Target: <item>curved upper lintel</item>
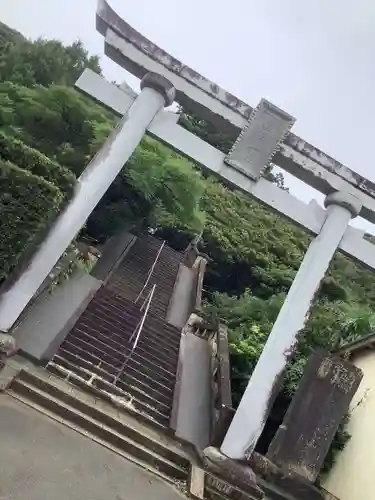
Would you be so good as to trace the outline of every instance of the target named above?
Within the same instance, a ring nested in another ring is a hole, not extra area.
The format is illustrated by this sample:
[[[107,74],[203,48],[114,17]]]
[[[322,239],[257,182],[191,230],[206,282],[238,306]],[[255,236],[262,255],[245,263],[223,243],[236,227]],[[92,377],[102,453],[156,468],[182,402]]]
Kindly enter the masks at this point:
[[[106,39],[106,54],[116,62],[139,78],[149,71],[160,73],[172,82],[176,89],[176,101],[188,110],[217,125],[226,133],[236,139],[252,114],[253,108],[184,64],[153,43],[125,22],[110,6],[106,0],[98,0],[97,17],[97,29]],[[289,133],[275,157],[274,162],[286,171],[323,193],[328,194],[334,190],[332,185],[345,181],[361,192],[374,199],[375,195],[375,183],[363,177],[293,133]],[[363,217],[371,218],[364,212]]]
[[[144,56],[148,58],[155,64],[159,65],[161,74],[172,81],[171,75],[176,76],[173,80],[177,94],[176,101],[193,112],[197,111],[206,119],[220,124],[235,139],[251,115],[253,108],[169,54],[141,34],[120,17],[105,0],[98,0],[98,4],[96,17],[97,21],[97,29],[106,39],[106,52],[109,57],[126,69],[141,79],[147,71],[155,71],[155,67],[151,69],[145,66],[146,62]],[[196,95],[191,96],[191,86],[205,95],[204,104],[196,100]],[[132,51],[130,45],[137,50]],[[131,50],[132,55],[128,57]]]

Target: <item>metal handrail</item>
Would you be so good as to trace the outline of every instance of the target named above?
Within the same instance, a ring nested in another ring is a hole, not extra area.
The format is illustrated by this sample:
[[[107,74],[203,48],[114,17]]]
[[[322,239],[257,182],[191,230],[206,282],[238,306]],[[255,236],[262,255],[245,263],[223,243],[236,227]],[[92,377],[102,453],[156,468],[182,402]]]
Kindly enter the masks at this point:
[[[149,270],[146,280],[142,288],[134,302],[135,303],[137,303],[140,298],[141,297],[149,282],[154,271],[156,264],[165,245],[166,242],[165,239],[159,249],[154,261],[150,269]]]
[[[135,337],[134,343],[132,347],[120,369],[118,373],[114,378],[114,386],[122,374],[128,362],[137,346],[146,318],[148,314],[149,309],[156,287],[155,283],[152,288],[148,294],[140,309],[141,312],[145,308],[144,314],[134,330],[129,340],[130,344]]]

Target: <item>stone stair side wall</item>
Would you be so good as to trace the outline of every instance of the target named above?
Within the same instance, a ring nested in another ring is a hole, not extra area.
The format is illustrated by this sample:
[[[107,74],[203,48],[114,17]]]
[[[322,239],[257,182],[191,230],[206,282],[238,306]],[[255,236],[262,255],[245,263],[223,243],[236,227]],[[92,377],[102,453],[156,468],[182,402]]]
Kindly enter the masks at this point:
[[[80,316],[103,283],[82,270],[60,285],[52,294],[47,290],[39,296],[26,315],[13,331],[16,342],[20,352],[38,362],[51,359],[56,350]]]
[[[193,445],[198,450],[202,450],[210,444],[212,421],[212,346],[210,340],[196,335],[198,324],[202,322],[202,318],[195,313],[201,311],[203,282],[206,260],[198,257],[191,268],[183,267],[176,282],[175,292],[172,298],[169,311],[169,317],[172,322],[177,316],[180,322],[185,318],[185,323],[182,329],[172,410],[170,423],[170,427],[178,438]],[[183,295],[185,299],[185,304],[189,304],[189,316],[186,309],[183,316],[181,305],[178,299]],[[188,281],[186,270],[191,272]],[[180,306],[180,316],[178,317],[177,310]]]
[[[71,329],[110,274],[131,248],[138,237],[124,231],[108,241],[103,250],[101,258],[91,274],[82,271],[78,271],[55,289],[52,293],[46,290],[39,296],[13,331],[20,352],[38,362],[50,361]]]

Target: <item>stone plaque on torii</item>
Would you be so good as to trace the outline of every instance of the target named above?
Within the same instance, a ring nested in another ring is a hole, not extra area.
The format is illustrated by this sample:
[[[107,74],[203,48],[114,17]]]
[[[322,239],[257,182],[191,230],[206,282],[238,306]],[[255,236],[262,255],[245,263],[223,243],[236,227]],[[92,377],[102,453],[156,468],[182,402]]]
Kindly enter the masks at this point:
[[[84,224],[92,211],[131,155],[146,132],[212,172],[225,181],[247,193],[317,236],[308,248],[220,450],[228,457],[242,459],[253,451],[265,423],[277,384],[298,340],[298,334],[307,320],[313,300],[337,249],[375,270],[375,246],[363,238],[364,232],[349,226],[350,219],[359,215],[375,223],[375,185],[290,132],[294,119],[265,99],[254,109],[168,54],[139,33],[118,16],[104,0],[99,0],[97,15],[97,28],[105,38],[105,53],[122,67],[141,79],[141,91],[138,96],[124,86],[119,87],[87,69],[77,81],[77,87],[121,116],[119,123],[80,177],[73,198],[58,218],[47,237],[31,260],[27,269],[3,296],[0,303],[0,331],[9,331],[59,258]],[[233,138],[233,149],[226,155],[178,125],[178,115],[163,109],[174,101],[213,124]],[[324,210],[315,202],[306,204],[264,178],[261,173],[271,159],[273,163],[326,195]]]

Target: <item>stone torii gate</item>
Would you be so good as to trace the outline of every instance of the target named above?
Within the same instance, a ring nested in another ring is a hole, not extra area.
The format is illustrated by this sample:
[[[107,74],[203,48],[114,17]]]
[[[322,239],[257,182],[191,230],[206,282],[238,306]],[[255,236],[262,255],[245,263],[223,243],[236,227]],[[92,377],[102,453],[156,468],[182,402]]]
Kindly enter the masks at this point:
[[[58,219],[26,270],[2,298],[0,305],[0,331],[9,331],[65,249],[73,239],[132,153],[146,132],[212,172],[228,183],[247,193],[317,236],[308,248],[222,445],[223,454],[234,459],[242,459],[253,451],[262,430],[275,394],[275,389],[298,339],[298,333],[303,327],[320,284],[337,249],[375,270],[375,247],[363,238],[364,232],[349,226],[350,219],[359,215],[375,223],[375,185],[290,132],[295,119],[264,99],[254,109],[171,56],[137,32],[115,13],[105,0],[99,0],[97,15],[97,28],[104,37],[106,54],[118,64],[141,79],[141,92],[138,96],[124,86],[119,87],[86,69],[77,82],[77,87],[121,116],[120,122],[80,177],[74,197]],[[225,155],[179,125],[177,114],[162,109],[175,101],[232,136],[235,143],[230,153]],[[326,195],[324,210],[315,202],[306,204],[262,177],[262,171],[272,158],[272,162]]]

